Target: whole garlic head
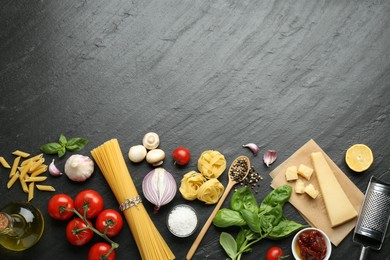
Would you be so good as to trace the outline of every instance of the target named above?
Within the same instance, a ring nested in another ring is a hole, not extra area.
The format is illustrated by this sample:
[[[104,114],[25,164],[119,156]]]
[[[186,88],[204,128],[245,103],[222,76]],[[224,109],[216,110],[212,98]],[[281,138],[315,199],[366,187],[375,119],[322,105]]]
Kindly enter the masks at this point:
[[[71,156],[67,159],[67,160],[65,164],[64,170],[69,179],[70,179],[77,182],[82,182],[89,178],[92,174],[94,170],[94,162],[87,156],[76,154]]]

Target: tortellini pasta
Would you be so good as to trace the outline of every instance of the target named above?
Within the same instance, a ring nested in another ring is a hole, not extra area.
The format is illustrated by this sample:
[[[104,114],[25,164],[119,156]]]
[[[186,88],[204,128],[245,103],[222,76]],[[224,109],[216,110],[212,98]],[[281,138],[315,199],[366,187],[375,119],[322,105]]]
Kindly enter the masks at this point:
[[[222,195],[224,191],[224,187],[221,182],[218,179],[214,178],[210,179],[201,185],[199,189],[198,188],[197,198],[207,204],[213,204],[217,203],[219,199]]]
[[[205,177],[201,174],[195,171],[191,171],[189,172],[183,176],[179,190],[182,195],[184,199],[190,200],[194,200],[197,198],[197,194],[199,189],[206,181]]]
[[[214,178],[218,178],[224,171],[226,168],[226,162],[225,158],[220,152],[212,150],[208,150],[203,152],[198,160],[198,170],[208,179]]]

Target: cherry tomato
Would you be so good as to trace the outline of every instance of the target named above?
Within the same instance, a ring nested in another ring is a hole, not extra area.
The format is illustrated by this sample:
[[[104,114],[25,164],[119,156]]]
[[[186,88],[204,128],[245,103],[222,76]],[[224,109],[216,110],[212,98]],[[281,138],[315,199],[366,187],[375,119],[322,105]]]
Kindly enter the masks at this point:
[[[266,260],[279,260],[284,258],[284,253],[281,248],[277,247],[271,247],[267,252],[266,256]]]
[[[123,226],[123,219],[119,212],[116,211],[112,209],[106,209],[99,214],[96,220],[96,229],[98,229],[101,233],[105,233],[106,232],[107,237],[112,237],[118,234],[122,228]]]
[[[93,190],[84,190],[77,194],[74,201],[74,206],[77,211],[81,214],[83,215],[84,213],[84,209],[87,208],[86,218],[90,219],[95,217],[102,211],[104,206],[104,202],[102,196],[97,192]]]
[[[87,228],[86,224],[82,219],[78,218],[73,218],[68,224],[66,228],[66,236],[68,241],[72,244],[78,246],[84,245],[89,242],[92,238],[94,234],[94,233],[91,229]],[[88,221],[89,225],[93,226],[92,225],[92,224]]]
[[[110,260],[114,260],[115,258],[115,252],[113,249],[107,257],[106,255],[111,248],[111,247],[109,244],[101,242],[100,242],[98,243],[97,243],[91,247],[88,256],[88,260],[103,260],[101,259]]]
[[[74,214],[72,210],[74,207],[74,203],[71,197],[65,194],[56,194],[49,200],[48,205],[48,212],[51,217],[58,220],[66,220],[70,219],[73,215]]]
[[[173,152],[173,158],[177,164],[182,165],[183,165],[187,164],[190,160],[191,155],[190,152],[187,148],[183,147],[177,147]]]

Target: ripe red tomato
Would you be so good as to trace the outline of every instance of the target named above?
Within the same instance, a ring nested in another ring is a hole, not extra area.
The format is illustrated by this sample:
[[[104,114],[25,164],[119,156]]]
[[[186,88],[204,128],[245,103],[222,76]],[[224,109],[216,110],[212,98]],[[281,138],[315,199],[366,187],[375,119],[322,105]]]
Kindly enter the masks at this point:
[[[73,218],[68,224],[66,228],[66,236],[68,241],[72,244],[78,246],[84,245],[89,242],[92,238],[94,234],[94,233],[91,229],[87,228],[86,224],[82,219],[78,218]],[[93,226],[92,225],[92,224],[88,221],[89,225]]]
[[[114,260],[115,258],[115,252],[113,249],[108,256],[106,256],[107,252],[111,249],[111,246],[109,244],[101,242],[100,242],[98,243],[97,243],[91,247],[88,256],[88,260],[103,260],[101,259],[110,260]]]
[[[284,258],[284,253],[281,248],[277,247],[271,247],[267,252],[266,256],[266,260],[279,260]]]
[[[116,211],[112,209],[106,209],[99,214],[96,220],[96,225],[95,223],[96,229],[97,229],[102,233],[106,233],[107,237],[112,237],[118,234],[122,228],[123,226],[123,219],[119,212]]]
[[[51,217],[58,220],[66,220],[70,219],[73,215],[75,213],[71,210],[74,208],[74,203],[71,197],[65,194],[56,194],[49,200],[48,205],[48,212]]]
[[[173,158],[177,164],[182,165],[183,165],[187,164],[190,160],[191,155],[190,152],[187,148],[183,147],[177,147],[173,152]]]
[[[104,202],[102,196],[97,192],[93,190],[84,190],[77,194],[74,201],[74,206],[77,211],[82,215],[84,215],[84,208],[87,208],[86,218],[90,219],[95,217],[102,211],[104,206]]]

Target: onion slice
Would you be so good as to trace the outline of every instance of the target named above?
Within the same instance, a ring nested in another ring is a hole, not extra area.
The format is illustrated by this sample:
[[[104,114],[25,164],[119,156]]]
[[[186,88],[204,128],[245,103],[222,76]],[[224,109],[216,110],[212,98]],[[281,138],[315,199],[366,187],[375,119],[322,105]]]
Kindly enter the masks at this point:
[[[159,167],[149,172],[144,178],[142,183],[142,187],[143,193],[146,199],[151,203],[155,205],[153,213],[155,214],[159,211],[160,207],[167,204],[172,201],[176,194],[177,189],[177,185],[175,180],[171,173],[170,173],[163,168]]]

